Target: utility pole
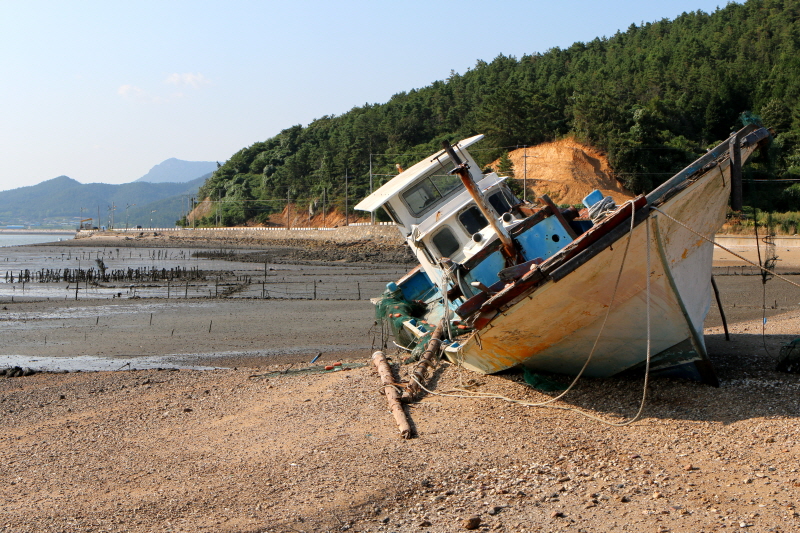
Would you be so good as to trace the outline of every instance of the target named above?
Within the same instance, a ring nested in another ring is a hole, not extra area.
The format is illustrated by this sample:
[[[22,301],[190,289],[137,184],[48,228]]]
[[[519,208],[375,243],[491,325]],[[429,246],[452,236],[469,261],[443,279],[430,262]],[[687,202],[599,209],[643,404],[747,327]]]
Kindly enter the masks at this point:
[[[372,153],[370,153],[369,164],[369,168],[370,190],[370,195],[372,194],[373,190],[373,180],[372,157]],[[375,223],[375,215],[374,211],[371,211],[371,224],[374,225]]]
[[[151,210],[150,215],[150,229],[154,228],[153,227],[153,213],[154,213],[158,210]]]
[[[348,181],[347,168],[345,168],[345,213],[346,217],[345,226],[349,226],[348,197]]]
[[[523,155],[524,163],[523,188],[523,201],[526,201],[527,191],[527,146],[524,146],[524,157]]]
[[[525,151],[523,156],[524,162],[523,186],[523,200],[527,202],[527,158],[531,157],[532,158],[536,158],[539,156],[531,156],[527,155],[527,146],[525,146]]]
[[[135,204],[127,204],[126,207],[126,230],[128,230],[128,211],[129,207],[137,205]]]
[[[220,228],[221,222],[221,212],[220,214],[221,205],[222,189],[218,189],[218,197],[216,213],[216,226]]]
[[[286,208],[287,212],[286,219],[286,225],[288,231],[291,227],[290,218],[290,192],[291,188],[287,187],[287,203]]]

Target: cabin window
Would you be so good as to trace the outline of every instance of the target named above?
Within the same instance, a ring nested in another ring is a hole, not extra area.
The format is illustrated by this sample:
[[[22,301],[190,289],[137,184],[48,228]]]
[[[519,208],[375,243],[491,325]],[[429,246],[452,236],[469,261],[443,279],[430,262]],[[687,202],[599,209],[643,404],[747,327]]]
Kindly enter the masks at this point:
[[[490,195],[488,199],[490,204],[495,210],[499,214],[501,215],[511,210],[511,207],[502,190]]]
[[[448,196],[453,191],[462,186],[461,178],[457,175],[448,174],[449,171],[442,170],[430,177],[436,187],[444,197]],[[448,167],[454,168],[452,164]]]
[[[435,203],[442,197],[441,193],[436,189],[430,179],[426,179],[416,185],[407,191],[403,193],[403,197],[413,215],[417,215],[423,212],[426,208]]]
[[[418,216],[458,189],[462,185],[459,176],[449,175],[449,171],[455,168],[451,161],[438,167],[430,174],[420,181],[414,186],[402,193],[402,197],[411,212],[414,216]]]
[[[460,249],[460,244],[449,227],[444,226],[431,239],[433,243],[439,251],[441,257],[450,257]]]
[[[459,214],[458,219],[470,235],[474,234],[480,231],[488,225],[488,222],[477,206],[473,205]]]

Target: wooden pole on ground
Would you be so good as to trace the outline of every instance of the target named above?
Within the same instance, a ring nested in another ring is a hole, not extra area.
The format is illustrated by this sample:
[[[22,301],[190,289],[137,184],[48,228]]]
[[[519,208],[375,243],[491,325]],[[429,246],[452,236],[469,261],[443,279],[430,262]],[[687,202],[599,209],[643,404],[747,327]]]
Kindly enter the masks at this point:
[[[384,389],[384,393],[387,399],[388,404],[399,429],[401,438],[410,439],[412,435],[411,428],[400,401],[400,393],[397,388],[391,369],[385,356],[382,351],[375,351],[372,356],[372,360],[380,376]]]

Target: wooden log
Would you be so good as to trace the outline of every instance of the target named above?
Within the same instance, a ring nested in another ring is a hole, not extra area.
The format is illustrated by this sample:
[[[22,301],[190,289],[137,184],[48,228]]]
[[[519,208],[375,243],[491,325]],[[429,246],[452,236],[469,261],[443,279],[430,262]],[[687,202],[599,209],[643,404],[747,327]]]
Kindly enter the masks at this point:
[[[444,320],[438,324],[426,346],[426,348],[419,361],[412,371],[412,375],[414,379],[410,380],[407,393],[402,394],[404,401],[409,401],[413,400],[415,396],[421,392],[420,384],[426,380],[429,368],[433,368],[440,351],[444,325]]]
[[[411,428],[400,400],[400,393],[397,388],[391,369],[385,356],[382,351],[375,351],[372,356],[373,362],[380,376],[389,407],[393,415],[399,429],[401,438],[410,439],[412,435]]]

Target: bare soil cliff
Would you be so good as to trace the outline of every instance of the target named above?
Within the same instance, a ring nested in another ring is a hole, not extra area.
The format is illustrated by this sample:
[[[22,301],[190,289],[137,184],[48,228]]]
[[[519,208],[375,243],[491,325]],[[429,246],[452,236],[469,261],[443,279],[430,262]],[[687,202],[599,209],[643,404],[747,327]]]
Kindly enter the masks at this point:
[[[509,152],[509,157],[514,166],[514,175],[521,185],[526,180],[530,198],[535,195],[547,194],[555,202],[561,204],[579,204],[585,196],[595,189],[599,189],[605,196],[611,196],[618,204],[634,197],[615,178],[607,159],[604,154],[571,138],[559,140],[525,148],[520,148]],[[498,168],[499,160],[490,164],[494,169]]]

